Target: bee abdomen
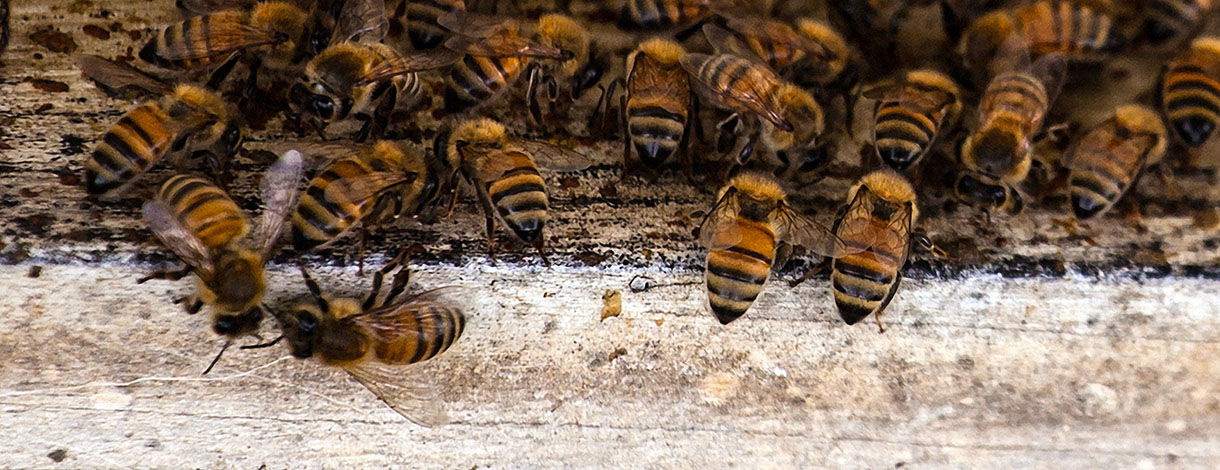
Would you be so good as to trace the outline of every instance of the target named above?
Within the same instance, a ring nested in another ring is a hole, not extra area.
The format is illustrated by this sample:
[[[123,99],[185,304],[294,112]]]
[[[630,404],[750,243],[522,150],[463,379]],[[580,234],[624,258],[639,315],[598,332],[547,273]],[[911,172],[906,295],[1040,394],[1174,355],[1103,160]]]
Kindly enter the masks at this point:
[[[1075,171],[1070,178],[1070,195],[1074,212],[1079,219],[1089,219],[1103,210],[1113,205],[1126,189],[1126,185],[1118,180],[1104,175],[1096,171]]]
[[[875,127],[875,144],[879,155],[890,165],[901,170],[905,169],[926,152],[937,131],[938,124],[928,115],[911,111],[897,104],[888,104],[878,109]]]
[[[1192,65],[1178,65],[1170,68],[1165,79],[1163,95],[1165,109],[1168,119],[1179,136],[1184,142],[1193,147],[1201,146],[1210,136],[1220,118],[1220,77],[1211,76],[1200,67]]]
[[[849,255],[833,261],[831,278],[834,298],[841,316],[847,324],[854,324],[885,306],[883,302],[896,281],[899,267],[896,258],[892,255],[871,250],[858,254]]]
[[[742,316],[757,298],[769,276],[773,260],[774,244],[774,235],[768,236],[764,233],[759,233],[752,239],[743,239],[742,243],[732,247],[709,251],[706,263],[706,284],[710,306],[717,318],[722,324],[726,324]]]
[[[220,55],[226,51],[211,51],[212,42],[208,36],[212,20],[212,15],[203,15],[170,25],[154,36],[141,50],[139,54],[141,59],[158,66],[168,68],[190,68],[200,65],[210,63],[215,59],[211,56]],[[173,60],[165,58],[165,52],[169,51],[197,49],[202,47],[205,56],[194,60],[180,59]]]
[[[532,166],[522,166],[505,173],[502,177],[488,185],[488,194],[500,215],[514,232],[524,241],[531,243],[538,239],[547,220],[548,201],[544,182],[536,168]]]
[[[102,193],[118,187],[142,173],[165,154],[174,136],[165,125],[167,118],[156,105],[148,104],[139,107],[127,113],[106,133],[94,149],[89,160],[85,164],[86,184],[87,192],[95,194]]]
[[[396,364],[413,364],[430,359],[446,351],[460,336],[464,329],[465,318],[462,312],[456,308],[437,305],[425,305],[415,312],[411,324],[415,334],[407,334],[397,341],[378,344],[375,349],[376,358],[385,363]]]
[[[477,103],[486,100],[499,93],[516,75],[509,77],[510,73],[500,61],[517,60],[510,58],[499,58],[483,57],[467,55],[456,65],[452,69],[449,75],[452,83],[451,89],[457,93],[458,98],[466,102]]]
[[[310,186],[303,192],[301,199],[292,217],[294,248],[300,251],[307,251],[338,237],[349,229],[365,215],[357,201],[343,200],[342,195],[330,195],[327,189],[337,181],[346,178],[351,178],[370,173],[373,169],[365,162],[350,158],[335,162],[324,170],[310,182]]]
[[[245,234],[248,227],[240,209],[224,191],[210,182],[201,178],[183,175],[177,175],[166,181],[158,193],[157,198],[172,207],[178,219],[208,247],[220,247]]]
[[[644,163],[654,167],[658,166],[674,153],[680,142],[685,129],[685,116],[654,106],[643,107],[632,109],[629,102],[628,132],[640,158]]]
[[[1033,53],[1042,54],[1057,52],[1079,55],[1102,51],[1115,47],[1118,43],[1112,35],[1112,21],[1109,16],[1072,1],[1045,1],[1034,4],[1024,13],[1023,23],[1024,35]]]
[[[438,18],[456,9],[456,5],[447,5],[438,3],[434,1],[408,1],[406,7],[407,31],[413,47],[418,50],[435,48],[441,44],[447,36],[446,31],[436,23]]]

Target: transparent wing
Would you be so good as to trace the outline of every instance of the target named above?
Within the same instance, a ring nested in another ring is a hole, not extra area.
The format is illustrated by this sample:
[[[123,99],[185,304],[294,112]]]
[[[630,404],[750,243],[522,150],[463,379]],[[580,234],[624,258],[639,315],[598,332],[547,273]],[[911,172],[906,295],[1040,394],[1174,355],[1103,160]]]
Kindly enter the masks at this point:
[[[458,298],[463,290],[456,286],[447,286],[407,296],[388,305],[378,307],[361,314],[350,316],[351,321],[374,332],[378,339],[383,342],[394,342],[411,335],[419,344],[431,344],[439,339],[445,330],[444,326],[450,326],[455,321],[465,321],[463,301]],[[451,318],[451,313],[456,313],[460,318]],[[419,325],[432,325],[425,329]],[[456,337],[450,341],[457,341]]]
[[[479,14],[455,9],[438,18],[437,23],[450,31],[463,35],[476,38],[486,38],[494,35],[507,28],[510,24],[508,19],[496,16]]]
[[[1157,135],[1148,133],[1130,134],[1120,137],[1123,133],[1117,129],[1118,125],[1114,118],[1110,118],[1072,143],[1065,152],[1062,162],[1063,166],[1071,170],[1079,170],[1086,169],[1091,166],[1088,161],[1080,160],[1080,155],[1085,152],[1093,152],[1114,157],[1111,161],[1137,161],[1153,147],[1158,139]],[[1129,171],[1139,171],[1139,165],[1137,165]],[[1119,169],[1116,165],[1113,169]]]
[[[384,0],[347,0],[340,13],[330,43],[334,44],[339,42],[365,40],[379,41],[384,38],[389,26],[385,2]]]
[[[421,426],[430,427],[440,426],[448,422],[448,417],[443,409],[441,400],[434,384],[418,374],[405,374],[406,366],[393,366],[369,361],[344,367],[349,374],[395,411],[407,419]]]
[[[1061,53],[1053,53],[1040,57],[1029,66],[1029,73],[1040,81],[1043,85],[1046,92],[1048,107],[1052,106],[1061,90],[1067,75],[1068,64],[1065,56]]]
[[[160,78],[138,69],[126,63],[106,59],[100,56],[88,54],[80,54],[75,56],[76,62],[84,76],[94,81],[97,86],[110,97],[132,99],[164,95],[172,91],[172,85]]]
[[[451,65],[461,59],[462,54],[456,51],[444,48],[438,48],[406,54],[397,55],[383,62],[367,71],[357,85],[362,85],[390,78],[394,76],[446,67]]]
[[[847,255],[873,249],[888,253],[905,253],[909,244],[911,211],[910,205],[904,205],[902,209],[893,213],[892,218],[883,226],[878,226],[873,217],[874,207],[878,202],[876,197],[865,188],[861,188],[838,224],[838,235],[848,247]]]
[[[288,213],[295,207],[299,193],[298,188],[303,175],[303,158],[297,150],[287,151],[277,160],[263,177],[260,183],[260,194],[264,207],[259,226],[260,233],[257,239],[263,244],[261,253],[263,261],[269,258],[285,225]]]
[[[792,209],[792,208],[782,204],[776,211],[773,222],[777,238],[790,244],[801,246],[820,255],[835,258],[841,257],[847,254],[861,251],[850,247],[826,227],[813,219]]]
[[[833,58],[833,54],[821,44],[815,42],[799,34],[790,26],[782,22],[771,20],[756,16],[738,17],[729,19],[728,26],[732,30],[751,35],[766,42],[814,56],[823,59]]]
[[[747,111],[765,119],[784,130],[790,131],[794,128],[782,115],[771,96],[771,92],[778,84],[779,78],[766,67],[737,56],[726,54],[715,56],[695,53],[682,56],[680,62],[690,75],[697,91],[703,96],[730,109]],[[726,60],[732,66],[742,66],[744,71],[738,79],[715,83],[708,73],[699,72],[712,59]]]
[[[739,224],[735,223],[739,209],[738,193],[735,188],[730,188],[707,214],[697,230],[701,243],[707,248],[711,250],[726,248],[736,245],[741,239],[742,235],[738,228]]]
[[[242,9],[247,9],[255,4],[258,0],[177,0],[176,4],[179,8],[196,15],[201,15],[225,10]]]
[[[209,22],[208,47],[194,47],[166,48],[159,51],[163,58],[169,60],[194,60],[222,55],[239,50],[269,44],[282,42],[287,39],[284,35],[278,33],[239,22],[240,15],[224,21],[214,20]]]
[[[1014,33],[1010,35],[1000,44],[991,60],[990,66],[991,76],[993,77],[1002,73],[1026,70],[1029,66],[1031,62],[1031,58],[1026,40],[1019,34]]]
[[[589,168],[593,163],[590,158],[569,148],[553,144],[547,142],[521,139],[514,139],[513,144],[519,147],[523,151],[531,155],[532,159],[538,167],[555,172],[575,172]]]
[[[146,201],[143,207],[144,220],[156,237],[168,248],[186,263],[205,275],[213,272],[212,257],[210,251],[198,237],[181,223],[174,215],[170,207],[160,200]]]
[[[565,60],[571,58],[571,53],[558,48],[539,45],[528,39],[512,34],[499,34],[484,38],[474,38],[463,36],[454,36],[445,41],[445,48],[451,50],[471,55],[487,57],[526,57],[542,59]]]
[[[361,206],[371,201],[384,192],[400,184],[412,182],[418,175],[414,173],[386,172],[373,172],[355,176],[342,178],[329,183],[324,191],[323,195],[326,200],[338,204],[354,204]]]
[[[718,54],[732,54],[760,63],[765,62],[761,58],[732,32],[714,24],[708,23],[703,26],[702,30],[709,43]]]

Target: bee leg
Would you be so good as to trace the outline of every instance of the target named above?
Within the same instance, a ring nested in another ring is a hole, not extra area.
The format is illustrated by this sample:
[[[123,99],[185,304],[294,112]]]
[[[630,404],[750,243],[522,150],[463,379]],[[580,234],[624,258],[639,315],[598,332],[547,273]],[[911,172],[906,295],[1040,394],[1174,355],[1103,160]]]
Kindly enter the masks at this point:
[[[384,136],[391,118],[391,115],[398,101],[397,89],[389,88],[375,110],[370,122],[371,127],[370,132],[371,136],[375,139],[380,139]]]
[[[237,51],[230,54],[228,58],[219,66],[213,71],[205,85],[210,90],[214,91],[219,90],[220,86],[227,77],[243,55],[241,51]]]
[[[393,259],[388,262],[379,270],[374,273],[372,288],[362,303],[362,310],[370,310],[374,305],[382,287],[384,276],[396,269],[400,269],[399,275],[401,273],[401,269],[406,267],[408,253],[405,247]],[[380,305],[388,304],[393,298],[388,296]],[[396,273],[393,283],[397,286],[399,277]],[[393,293],[393,286],[390,292]]]
[[[137,280],[137,284],[143,284],[143,283],[153,279],[177,281],[192,273],[192,268],[189,266],[185,266],[177,270],[163,270],[155,271],[144,277]]]
[[[284,337],[281,335],[268,342],[242,346],[238,349],[246,350],[267,348],[279,343]]]
[[[185,309],[187,313],[192,315],[197,313],[201,310],[204,305],[203,301],[197,298],[195,298]]]
[[[911,233],[911,240],[923,249],[931,254],[935,257],[944,259],[948,257],[947,253],[934,244],[927,234],[921,231]]]
[[[405,260],[399,267],[399,270],[395,274],[391,284],[391,287],[385,299],[383,300],[382,305],[387,305],[394,301],[410,285],[412,277],[412,271],[408,268],[408,264]],[[406,249],[402,251],[406,254]]]
[[[243,106],[258,89],[258,73],[262,64],[261,59],[257,58],[257,55],[251,55],[255,58],[250,63],[248,67],[249,71],[242,98]]]
[[[544,238],[541,233],[538,238],[534,241],[533,246],[542,260],[545,266],[549,268],[551,264],[544,250]]]
[[[824,272],[830,267],[832,258],[826,257],[819,264],[809,270],[799,278],[789,282],[789,287],[792,288],[797,286],[809,279]]]
[[[880,306],[874,314],[875,321],[877,322],[879,329],[879,333],[884,334],[885,332],[885,326],[883,322],[883,318],[885,310],[892,300],[897,291],[902,279],[902,275],[900,271],[899,273],[896,273],[894,281],[885,298],[881,301]]]
[[[538,96],[538,90],[542,85],[541,83],[543,79],[541,71],[536,62],[531,62],[527,72],[528,76],[528,82],[526,90],[526,100],[529,113],[533,125],[538,126],[542,125],[542,119]]]
[[[736,146],[737,140],[737,131],[740,125],[741,116],[737,113],[735,113],[717,123],[716,127],[718,131],[716,149],[718,153],[726,154]]]
[[[209,365],[202,373],[201,375],[207,375],[213,368],[216,365],[220,358],[232,343],[232,340],[227,340],[224,344],[221,349]]]

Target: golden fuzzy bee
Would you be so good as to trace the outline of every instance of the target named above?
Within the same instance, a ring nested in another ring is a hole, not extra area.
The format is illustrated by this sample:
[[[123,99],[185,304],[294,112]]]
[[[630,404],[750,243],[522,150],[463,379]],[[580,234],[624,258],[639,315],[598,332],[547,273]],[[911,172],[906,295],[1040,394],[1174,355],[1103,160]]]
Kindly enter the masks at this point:
[[[309,182],[292,217],[293,247],[300,252],[308,251],[337,239],[359,223],[364,230],[386,224],[401,216],[417,216],[431,221],[442,206],[451,203],[456,184],[457,161],[448,160],[449,155],[439,155],[433,158],[421,154],[403,143],[379,140],[370,148],[362,150],[355,155],[335,160],[324,168]]]
[[[222,173],[229,159],[241,144],[241,127],[239,117],[221,97],[211,90],[189,85],[172,86],[129,66],[95,56],[82,56],[77,59],[85,74],[98,82],[99,87],[111,94],[134,89],[139,96],[158,96],[125,113],[102,137],[84,164],[86,192],[108,196],[118,194],[135,182],[138,177],[165,157],[178,162],[183,156],[204,157],[215,174]]]
[[[624,4],[619,15],[618,27],[627,30],[654,31],[660,29],[680,28],[695,24],[710,16],[712,12],[711,5],[714,0],[627,0]]]
[[[1190,48],[1171,61],[1166,68],[1159,91],[1162,109],[1177,137],[1188,146],[1194,148],[1202,146],[1212,135],[1220,121],[1220,38],[1208,36],[1199,38],[1193,41]]]
[[[465,121],[436,140],[436,155],[447,154],[452,161],[458,161],[461,173],[476,191],[478,200],[484,212],[490,253],[495,251],[495,221],[498,216],[519,240],[534,247],[545,262],[549,264],[543,251],[544,239],[543,230],[548,218],[549,201],[545,183],[539,170],[539,165],[552,171],[577,171],[588,167],[590,163],[586,157],[571,150],[542,142],[523,140],[509,136],[501,123],[488,119]]]
[[[729,15],[726,25],[728,29],[710,23],[703,27],[704,34],[719,54],[733,54],[763,63],[787,79],[803,85],[844,90],[855,83],[855,70],[851,61],[852,51],[845,39],[827,24],[806,18],[799,19],[795,27],[778,20],[747,16],[740,17]]]
[[[413,295],[402,295],[409,282],[409,273],[399,257],[375,274],[372,289],[363,300],[322,295],[319,285],[300,267],[313,300],[277,309],[274,313],[292,355],[302,359],[313,358],[326,365],[343,369],[396,412],[415,423],[425,426],[443,425],[447,419],[431,381],[421,376],[404,374],[410,366],[434,358],[449,349],[460,337],[466,324],[466,317],[449,288],[441,288]],[[379,300],[383,276],[397,268],[390,290]]]
[[[895,295],[902,277],[901,271],[909,256],[913,234],[912,229],[918,218],[919,213],[914,190],[908,181],[895,171],[884,169],[867,174],[848,191],[848,204],[833,226],[834,233],[846,246],[848,253],[831,261],[831,282],[834,301],[843,320],[851,326],[870,315],[874,316],[880,330],[884,333],[883,313]],[[922,243],[931,248],[925,237],[917,236]]]
[[[288,151],[270,168],[260,181],[260,195],[265,205],[253,246],[247,246],[244,238],[251,228],[243,212],[224,191],[204,179],[183,175],[173,177],[166,181],[154,199],[143,204],[144,220],[157,238],[187,265],[178,271],[158,271],[137,281],[142,283],[152,279],[178,280],[189,274],[195,274],[196,286],[194,298],[187,305],[188,312],[195,313],[205,305],[212,306],[212,330],[231,340],[257,332],[262,316],[261,303],[266,290],[264,265],[273,253],[287,214],[294,204],[298,185],[303,173],[301,157],[297,151]]]
[[[1124,41],[1115,30],[1115,24],[1110,12],[1111,7],[1107,0],[1039,0],[1019,7],[994,11],[976,20],[966,31],[962,46],[962,54],[970,67],[994,72],[995,68],[988,66],[1014,34],[1023,39],[1030,54],[1036,57],[1053,53],[1060,53],[1070,60],[1092,60],[1102,54],[1117,49]]]
[[[625,126],[624,145],[624,162],[628,162],[632,147],[638,159],[647,167],[658,168],[679,150],[685,152],[686,135],[693,119],[693,98],[688,77],[678,60],[686,53],[677,42],[657,38],[644,42],[626,58],[627,78],[624,111]]]
[[[914,166],[929,150],[938,139],[956,125],[962,109],[961,91],[952,78],[929,68],[904,72],[895,84],[884,85],[864,90],[863,97],[877,101],[874,109],[873,142],[877,155],[892,168],[903,171]]]
[[[1144,17],[1143,30],[1144,35],[1152,44],[1161,44],[1192,36],[1204,27],[1209,18],[1215,13],[1216,2],[1212,0],[1147,0],[1143,9]]]
[[[569,102],[578,98],[587,90],[597,85],[609,67],[608,57],[601,52],[586,30],[586,26],[567,16],[556,14],[549,14],[539,17],[535,39],[539,46],[554,49],[569,54],[571,58],[563,60],[540,61],[536,67],[537,73],[532,74],[527,90],[527,102],[535,122],[543,122],[538,97],[545,85],[550,91],[549,98],[552,102],[562,97]]]
[[[1071,146],[1065,154],[1063,164],[1070,171],[1069,184],[1073,211],[1078,219],[1089,219],[1105,213],[1132,188],[1145,168],[1159,162],[1164,155],[1168,144],[1167,131],[1158,113],[1146,107],[1137,105],[1127,105],[1117,108],[1112,116],[1088,132]]]
[[[1024,206],[1017,188],[1027,177],[1032,164],[1031,150],[1035,136],[1041,129],[1048,112],[1058,94],[1066,73],[1066,62],[1061,54],[1050,54],[1040,58],[1026,68],[999,74],[989,84],[980,102],[978,126],[960,145],[959,154],[964,170],[955,183],[955,191],[960,199],[1010,213],[1020,212]]]
[[[708,250],[705,274],[709,305],[716,318],[724,325],[742,316],[759,296],[775,263],[779,243],[801,246],[822,256],[839,257],[849,252],[845,244],[827,228],[792,208],[787,201],[785,193],[776,181],[762,174],[746,172],[735,177],[720,191],[716,204],[707,214],[697,230],[700,241]]]

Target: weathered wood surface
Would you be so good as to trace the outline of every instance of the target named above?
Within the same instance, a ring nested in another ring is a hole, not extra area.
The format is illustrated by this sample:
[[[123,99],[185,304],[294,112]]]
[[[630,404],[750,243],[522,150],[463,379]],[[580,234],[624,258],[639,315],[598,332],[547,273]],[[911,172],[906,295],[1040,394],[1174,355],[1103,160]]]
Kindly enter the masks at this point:
[[[188,282],[133,284],[141,274],[168,261],[138,221],[139,197],[169,171],[158,172],[126,199],[112,203],[87,202],[73,178],[93,141],[131,104],[104,97],[79,78],[68,57],[32,43],[29,34],[49,27],[73,36],[80,52],[120,55],[149,36],[147,28],[176,17],[168,1],[98,4],[61,0],[14,4],[14,35],[0,70],[0,222],[0,312],[0,427],[0,467],[315,468],[388,465],[429,468],[624,467],[643,462],[660,467],[1024,468],[1214,468],[1220,457],[1220,372],[1215,369],[1220,329],[1214,173],[1195,170],[1175,173],[1182,194],[1172,195],[1150,177],[1137,189],[1144,215],[1141,227],[1115,214],[1070,233],[1056,221],[1068,218],[1065,206],[1043,207],[988,224],[978,212],[948,203],[934,181],[924,185],[926,229],[953,254],[948,260],[917,259],[889,314],[890,331],[880,336],[871,324],[848,328],[837,319],[824,279],[790,290],[774,281],[746,318],[722,328],[704,311],[700,275],[703,254],[689,233],[713,199],[667,175],[657,184],[618,179],[616,142],[580,149],[597,157],[600,165],[572,177],[557,193],[550,249],[557,267],[544,269],[531,253],[503,253],[495,263],[486,261],[479,209],[466,197],[451,220],[430,228],[405,223],[372,237],[370,264],[404,244],[418,243],[422,286],[454,284],[470,289],[475,320],[457,347],[417,372],[438,381],[455,423],[431,430],[408,424],[342,373],[288,358],[283,348],[229,353],[209,378],[197,376],[220,345],[203,318],[184,315],[170,300],[188,293]],[[355,294],[365,288],[343,247],[308,258],[325,288]],[[800,192],[802,206],[827,221],[851,181],[832,177]],[[252,210],[257,206],[247,180],[266,164],[250,153],[239,159],[237,196]],[[272,271],[273,297],[286,298],[305,292],[293,268],[278,263]],[[601,322],[602,293],[611,288],[623,291],[623,315]],[[283,148],[275,121],[251,138],[250,148]],[[676,285],[634,293],[626,286],[636,274]],[[82,33],[85,25],[107,27],[117,20],[124,30],[103,41]],[[68,92],[43,92],[31,79],[62,81]]]

